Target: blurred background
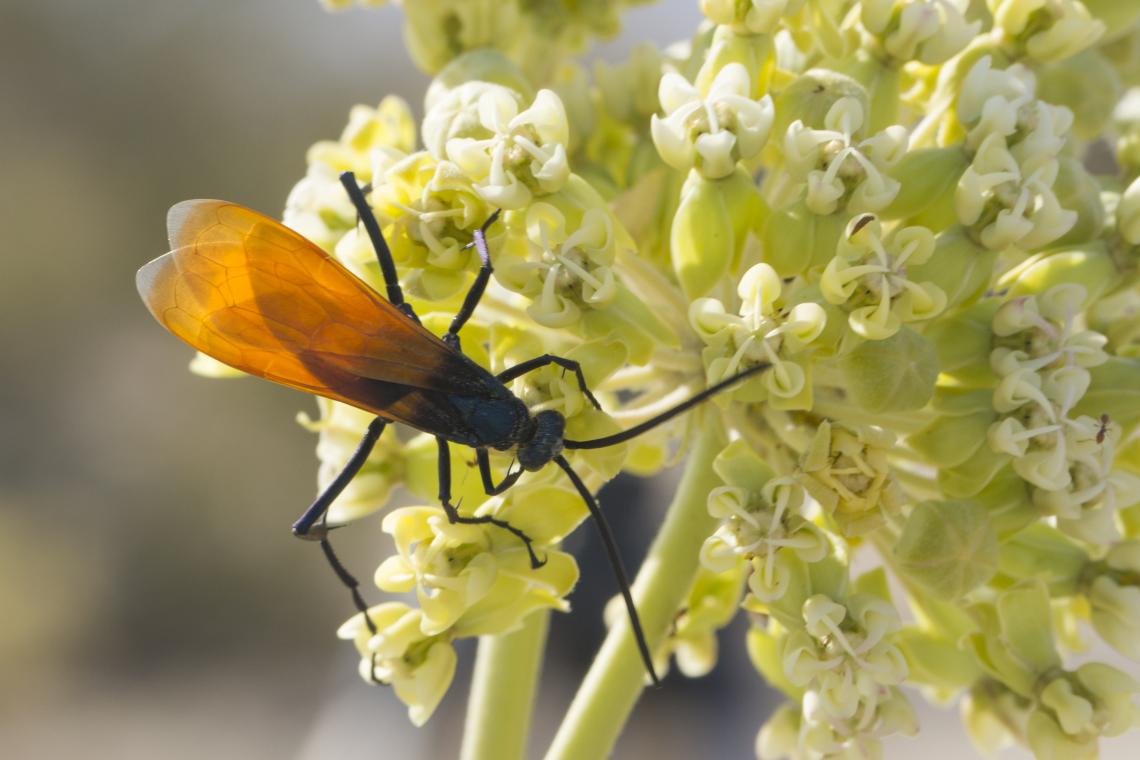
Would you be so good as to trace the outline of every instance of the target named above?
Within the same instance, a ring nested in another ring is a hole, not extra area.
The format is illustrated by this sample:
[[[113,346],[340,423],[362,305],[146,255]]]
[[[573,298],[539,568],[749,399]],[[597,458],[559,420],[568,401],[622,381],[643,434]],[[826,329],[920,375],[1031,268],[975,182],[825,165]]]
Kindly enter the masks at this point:
[[[357,653],[333,634],[353,609],[315,547],[293,539],[288,528],[315,490],[314,438],[294,423],[296,412],[316,410],[310,398],[263,382],[203,380],[187,372],[190,351],[155,324],[134,292],[134,270],[166,249],[164,214],[179,199],[226,198],[278,216],[291,185],[304,174],[304,152],[311,143],[340,134],[350,106],[401,94],[419,114],[427,79],[413,68],[402,46],[399,9],[330,15],[313,0],[202,0],[183,2],[0,0],[0,227],[3,233],[0,284],[0,755],[7,758],[431,758],[456,756],[474,647],[461,647],[457,682],[426,730],[415,730],[390,690],[369,688],[357,676]],[[723,637],[723,658],[712,676],[696,682],[671,675],[663,689],[646,694],[617,750],[617,758],[752,757],[756,730],[779,699],[767,690],[744,657],[742,620]],[[544,749],[604,633],[599,609],[615,588],[590,529],[573,537],[583,570],[571,615],[555,615],[532,750]],[[637,565],[670,492],[668,476],[649,482],[621,479],[601,495],[627,545],[627,564]],[[692,30],[700,17],[695,0],[669,0],[631,12],[623,35],[588,54],[620,60],[635,41],[671,42]],[[931,758],[973,755],[954,714],[923,709],[923,754]],[[337,535],[348,567],[367,577],[388,548],[375,518]],[[891,757],[909,757],[921,745],[901,738],[888,747]]]

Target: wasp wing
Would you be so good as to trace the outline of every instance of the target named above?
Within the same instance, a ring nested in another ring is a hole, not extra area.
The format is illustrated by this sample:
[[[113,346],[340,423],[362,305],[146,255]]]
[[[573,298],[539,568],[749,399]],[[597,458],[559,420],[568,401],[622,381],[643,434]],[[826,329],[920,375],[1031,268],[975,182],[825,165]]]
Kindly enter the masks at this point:
[[[404,314],[314,244],[272,219],[247,208],[221,201],[195,199],[173,206],[167,220],[173,250],[139,269],[136,283],[144,302],[162,325],[193,347],[232,367],[300,390],[338,400],[430,432],[444,432],[453,421],[449,405],[436,403],[447,395],[478,396],[501,389],[492,376]]]

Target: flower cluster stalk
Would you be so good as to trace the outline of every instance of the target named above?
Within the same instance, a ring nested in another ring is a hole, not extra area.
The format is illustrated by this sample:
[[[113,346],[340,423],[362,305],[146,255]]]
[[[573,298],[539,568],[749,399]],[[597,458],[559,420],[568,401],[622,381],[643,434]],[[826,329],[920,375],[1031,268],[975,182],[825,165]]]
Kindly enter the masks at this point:
[[[510,633],[480,637],[476,658],[460,755],[461,760],[523,760],[526,756],[527,743],[534,710],[549,625],[550,612],[543,610],[530,615],[519,630]]]
[[[678,487],[664,520],[633,585],[633,593],[651,648],[659,645],[676,611],[687,594],[697,570],[700,545],[715,524],[705,508],[706,493],[717,483],[711,464],[723,444],[722,424],[713,416],[708,416],[695,440]],[[619,619],[612,627],[580,687],[545,757],[549,760],[609,756],[646,683],[646,676],[627,620]]]

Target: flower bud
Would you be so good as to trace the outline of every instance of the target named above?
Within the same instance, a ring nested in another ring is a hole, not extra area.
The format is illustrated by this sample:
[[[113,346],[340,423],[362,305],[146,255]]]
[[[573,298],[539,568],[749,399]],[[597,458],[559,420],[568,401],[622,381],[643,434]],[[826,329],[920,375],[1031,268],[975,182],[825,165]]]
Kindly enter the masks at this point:
[[[1100,136],[1120,98],[1122,90],[1119,76],[1111,65],[1097,49],[1090,49],[1068,58],[1036,67],[1038,78],[1038,96],[1048,103],[1069,107],[1075,117],[1073,132],[1083,140],[1093,140]]]
[[[1132,245],[1140,245],[1140,176],[1133,180],[1121,196],[1116,211],[1116,223],[1118,232],[1125,241]]]
[[[938,230],[944,228],[955,220],[953,206],[955,189],[959,180],[969,165],[969,158],[959,145],[942,148],[924,148],[907,151],[890,170],[889,175],[900,184],[900,190],[891,203],[879,213],[886,219],[905,219]]]
[[[895,555],[903,572],[943,599],[954,600],[990,579],[998,565],[998,544],[984,508],[973,501],[926,501],[915,506],[894,549]]]
[[[1060,60],[1073,56],[1096,42],[1105,33],[1105,23],[1092,17],[1088,10],[1081,2],[1065,1],[1049,4],[1036,0],[988,0],[993,13],[995,31],[999,30],[1008,42],[1021,45],[1031,58],[1044,62]]]
[[[1128,430],[1140,420],[1140,360],[1120,357],[1111,357],[1104,364],[1090,368],[1090,386],[1079,402],[1073,409],[1073,414],[1086,415],[1098,419],[1106,413],[1113,422]]]
[[[517,65],[505,56],[501,51],[490,48],[480,48],[462,53],[443,68],[433,79],[426,92],[424,103],[425,112],[431,112],[438,103],[444,99],[448,92],[468,82],[479,81],[490,83],[508,88],[516,92],[525,100],[529,101],[534,98],[534,91],[529,81]]]
[[[810,212],[801,201],[787,209],[770,213],[764,229],[764,245],[763,260],[771,265],[781,277],[789,277],[814,269],[822,269],[834,255],[837,245],[847,224],[846,214],[818,215]]]
[[[1092,609],[1091,616],[1092,623],[1098,634],[1117,651],[1134,660],[1140,661],[1140,585],[1120,582],[1110,574],[1098,576],[1091,584],[1087,594]]]
[[[747,238],[747,225],[751,217],[750,211],[759,201],[750,176],[741,168],[722,180],[708,179],[695,172],[691,173],[682,191],[681,203],[672,222],[670,242],[674,270],[687,297],[693,299],[706,294],[726,274],[731,263],[737,257]]]
[[[854,402],[866,411],[875,413],[919,409],[932,398],[938,373],[938,360],[933,345],[927,339],[905,326],[888,339],[863,342],[839,361],[845,387]]]
[[[1085,293],[1085,298],[1079,309],[1094,302],[1107,292],[1121,284],[1119,271],[1103,242],[1095,241],[1076,247],[1039,253],[1031,256],[1002,276],[999,281],[999,287],[1009,288],[1010,294],[1014,296],[1044,292],[1058,285],[1071,284],[1083,286]]]
[[[1101,186],[1077,159],[1062,155],[1059,159],[1059,172],[1054,184],[1053,191],[1062,207],[1076,212],[1077,220],[1072,229],[1052,244],[1053,247],[1069,246],[1089,242],[1100,237],[1106,223],[1106,213],[1101,196]]]
[[[774,53],[773,36],[769,34],[738,34],[729,27],[721,26],[715,30],[709,50],[694,83],[701,91],[710,91],[715,79],[726,66],[733,64],[742,65],[749,75],[752,87],[746,96],[759,99],[767,92],[775,57]]]
[[[421,1],[402,4],[406,20],[404,39],[412,58],[420,69],[430,74],[441,70],[461,53],[484,48],[502,48],[527,35],[518,5],[511,3],[490,2],[486,0],[437,0],[433,2]]]
[[[1140,6],[1129,3],[1122,3],[1117,0],[1082,0],[1083,4],[1092,16],[1102,21],[1106,29],[1106,33],[1103,42],[1111,41],[1135,31],[1135,26],[1140,17]]]

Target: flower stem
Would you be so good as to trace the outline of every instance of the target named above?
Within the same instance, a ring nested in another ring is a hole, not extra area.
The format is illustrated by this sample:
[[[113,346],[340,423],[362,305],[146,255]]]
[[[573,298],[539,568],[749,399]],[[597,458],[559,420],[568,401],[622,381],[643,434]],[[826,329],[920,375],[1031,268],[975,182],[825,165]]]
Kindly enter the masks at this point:
[[[522,628],[511,633],[495,636],[482,636],[479,641],[461,751],[461,760],[520,760],[524,757],[537,684],[547,635],[550,612],[544,609],[534,612],[524,620]]]
[[[711,463],[724,445],[724,435],[718,416],[710,410],[702,421],[682,478],[665,520],[633,585],[633,594],[651,650],[660,644],[677,610],[688,593],[698,568],[698,554],[703,540],[715,530],[716,521],[707,513],[707,495],[719,482]],[[609,755],[646,682],[646,674],[635,644],[628,619],[623,616],[610,630],[551,745],[545,760],[572,760],[603,758]]]

